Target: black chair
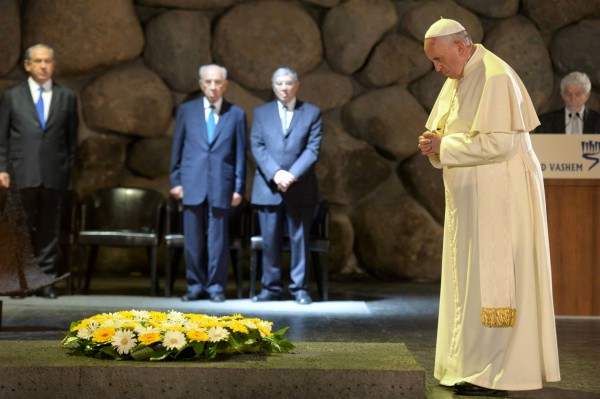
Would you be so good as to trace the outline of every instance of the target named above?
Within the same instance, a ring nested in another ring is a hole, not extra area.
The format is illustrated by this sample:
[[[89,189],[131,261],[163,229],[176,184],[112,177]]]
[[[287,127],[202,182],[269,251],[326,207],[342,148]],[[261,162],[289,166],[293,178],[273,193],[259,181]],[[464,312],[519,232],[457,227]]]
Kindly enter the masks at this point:
[[[68,272],[67,285],[67,294],[72,294],[74,286],[72,254],[77,244],[77,236],[80,222],[79,203],[79,198],[77,192],[73,190],[69,190],[64,193],[61,203],[61,222],[59,242],[60,251],[59,264],[61,268],[61,272]]]
[[[172,294],[175,277],[177,273],[183,249],[184,238],[183,231],[183,208],[180,202],[171,197],[167,200],[166,225],[164,239],[166,248],[165,261],[165,296],[170,297]],[[239,206],[231,208],[229,224],[229,245],[231,262],[234,268],[234,274],[236,279],[237,297],[242,299],[243,293],[243,258],[248,238],[248,212],[249,214],[247,201],[243,201]]]
[[[78,235],[79,256],[78,291],[81,287],[85,250],[89,246],[89,256],[84,291],[88,292],[98,251],[100,246],[124,247],[146,247],[150,263],[151,286],[150,295],[156,296],[158,289],[157,262],[157,250],[160,243],[160,234],[165,202],[162,194],[152,189],[116,187],[99,189],[93,192],[82,201],[81,208],[81,228]]]
[[[328,205],[325,200],[321,200],[317,207],[311,228],[309,244],[309,250],[320,296],[323,301],[328,300],[328,284],[329,276],[328,271],[327,256],[324,256],[324,261],[320,262],[320,254],[329,252],[330,243],[329,238],[329,226],[330,218]],[[251,254],[250,265],[250,289],[249,293],[251,299],[256,293],[256,289],[259,260],[263,245],[263,239],[260,232],[257,209],[254,207],[252,221],[252,235],[250,239],[250,250]],[[284,237],[282,250],[290,252],[290,244],[287,229],[284,227]]]

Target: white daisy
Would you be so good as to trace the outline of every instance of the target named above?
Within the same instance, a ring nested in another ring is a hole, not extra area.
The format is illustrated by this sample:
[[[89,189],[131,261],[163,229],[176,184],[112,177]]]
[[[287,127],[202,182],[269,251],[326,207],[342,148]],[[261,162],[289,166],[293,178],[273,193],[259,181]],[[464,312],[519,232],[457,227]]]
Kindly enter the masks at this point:
[[[186,343],[185,335],[180,331],[175,331],[171,330],[166,332],[162,343],[166,348],[170,350],[175,349],[181,349]]]
[[[214,326],[216,327],[211,327],[207,332],[209,337],[209,341],[212,342],[217,342],[225,340],[228,338],[229,334],[228,330],[220,326]]]
[[[132,331],[119,329],[113,336],[111,340],[112,346],[116,348],[117,352],[120,354],[127,354],[131,349],[137,345],[137,341]]]
[[[168,312],[167,316],[167,320],[172,323],[174,323],[180,325],[186,322],[187,320],[184,314],[180,312],[173,310],[172,310]]]
[[[77,337],[83,339],[89,339],[93,335],[91,331],[87,328],[82,328],[84,329],[80,329],[77,333]]]
[[[140,310],[132,310],[131,313],[133,314],[134,320],[136,320],[140,321],[147,320],[150,318],[150,314],[148,311]]]
[[[151,333],[160,331],[160,329],[150,326],[136,325],[134,328],[135,333],[136,333],[139,335]]]

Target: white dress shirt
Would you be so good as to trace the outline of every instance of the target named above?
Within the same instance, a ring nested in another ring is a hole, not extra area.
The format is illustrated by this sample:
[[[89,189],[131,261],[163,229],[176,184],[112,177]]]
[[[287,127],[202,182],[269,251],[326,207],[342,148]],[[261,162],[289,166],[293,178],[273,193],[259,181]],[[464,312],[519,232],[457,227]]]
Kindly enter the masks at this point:
[[[586,107],[582,107],[578,112],[572,113],[565,107],[565,134],[583,134],[583,114]]]
[[[53,84],[51,79],[50,79],[41,86],[44,90],[42,95],[44,103],[44,115],[45,123],[48,119],[48,117],[52,96],[52,90]],[[39,100],[40,91],[39,91],[40,85],[36,82],[29,76],[28,82],[34,104]]]

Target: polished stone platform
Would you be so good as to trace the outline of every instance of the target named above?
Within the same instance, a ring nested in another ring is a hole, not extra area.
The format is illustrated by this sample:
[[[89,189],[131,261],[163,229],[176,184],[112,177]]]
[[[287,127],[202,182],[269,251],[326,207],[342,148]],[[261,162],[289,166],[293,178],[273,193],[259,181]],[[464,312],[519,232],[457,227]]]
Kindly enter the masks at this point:
[[[39,398],[108,398],[112,397],[135,398],[259,398],[407,398],[425,398],[425,372],[403,343],[320,342],[298,343],[293,352],[285,354],[247,354],[224,357],[209,361],[163,362],[146,362],[101,360],[72,354],[57,341],[0,341],[0,398],[22,399]]]

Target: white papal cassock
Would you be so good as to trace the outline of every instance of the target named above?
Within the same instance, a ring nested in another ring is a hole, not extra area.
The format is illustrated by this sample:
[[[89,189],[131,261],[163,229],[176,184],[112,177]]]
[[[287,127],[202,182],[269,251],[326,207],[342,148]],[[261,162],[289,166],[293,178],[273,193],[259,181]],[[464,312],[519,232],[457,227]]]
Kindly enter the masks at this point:
[[[553,301],[544,189],[541,169],[527,133],[540,124],[529,96],[518,75],[501,59],[478,44],[460,79],[448,79],[442,89],[426,124],[428,130],[438,130],[444,134],[439,156],[430,157],[432,164],[443,169],[446,199],[446,206],[440,306],[435,367],[435,376],[443,386],[463,381],[489,388],[508,390],[541,389],[543,377],[548,381],[560,380]],[[497,298],[501,304],[512,301],[511,307],[516,307],[516,321],[513,327],[492,328],[481,325],[482,297]],[[509,269],[509,279],[503,273]]]

